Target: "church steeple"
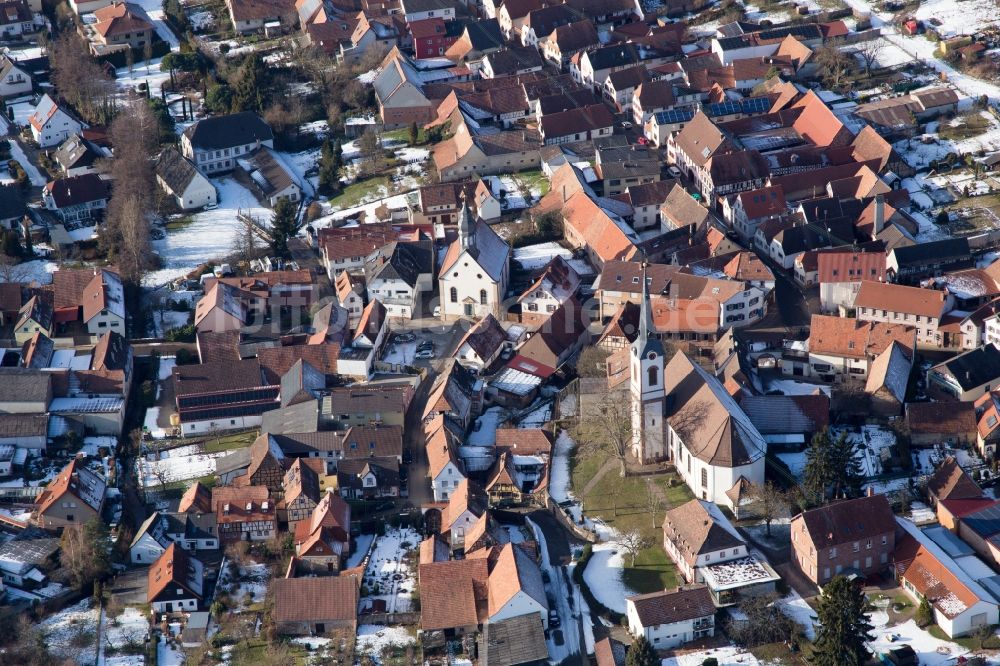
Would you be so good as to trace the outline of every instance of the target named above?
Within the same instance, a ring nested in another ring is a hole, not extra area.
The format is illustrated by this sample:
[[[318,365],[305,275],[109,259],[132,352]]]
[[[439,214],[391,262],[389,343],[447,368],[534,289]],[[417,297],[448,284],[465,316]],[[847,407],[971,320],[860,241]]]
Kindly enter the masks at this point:
[[[638,356],[646,357],[650,352],[654,352],[661,357],[664,353],[664,349],[660,340],[651,334],[653,328],[651,307],[648,290],[647,264],[643,262],[642,271],[642,292],[640,308],[639,327],[638,335],[634,344],[634,350]]]
[[[463,250],[469,249],[475,245],[474,241],[475,233],[475,223],[469,210],[465,199],[463,198],[462,206],[459,213],[458,226],[458,230],[460,245]]]

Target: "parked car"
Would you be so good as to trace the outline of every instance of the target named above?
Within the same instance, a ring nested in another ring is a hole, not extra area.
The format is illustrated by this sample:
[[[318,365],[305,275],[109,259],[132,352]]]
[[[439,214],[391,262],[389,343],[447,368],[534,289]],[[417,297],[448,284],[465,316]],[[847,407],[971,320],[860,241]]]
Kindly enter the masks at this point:
[[[417,352],[414,357],[416,359],[421,359],[425,360],[434,358],[434,353],[433,349],[425,349]]]
[[[558,614],[555,609],[549,609],[549,628],[556,628],[560,627],[561,622]]]
[[[672,177],[676,179],[680,179],[682,175],[678,167],[673,165],[668,166],[668,172]]]
[[[396,342],[403,343],[407,343],[412,342],[417,338],[413,333],[405,332],[396,334]]]
[[[433,341],[425,340],[418,344],[417,351],[429,350],[433,351],[435,346]]]
[[[435,306],[434,310],[433,311],[433,317],[438,318],[440,318],[441,314],[441,306]]]
[[[625,129],[630,129],[633,127],[633,123],[629,121],[625,121],[621,122],[621,126]]]

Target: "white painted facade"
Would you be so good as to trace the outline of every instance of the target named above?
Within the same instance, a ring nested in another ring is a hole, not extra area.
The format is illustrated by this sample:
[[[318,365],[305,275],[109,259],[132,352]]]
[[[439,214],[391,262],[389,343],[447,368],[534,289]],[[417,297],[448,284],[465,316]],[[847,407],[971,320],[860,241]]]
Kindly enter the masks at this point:
[[[129,548],[130,560],[133,564],[146,565],[151,564],[157,560],[166,548],[162,545],[150,534],[146,532]]]
[[[543,622],[543,626],[547,628],[548,624],[548,609],[523,590],[520,590],[505,604],[495,613],[488,618],[488,622],[497,622],[507,619],[533,613],[538,613],[541,617]]]
[[[441,470],[437,476],[431,479],[432,490],[434,501],[438,502],[447,501],[458,486],[466,478],[461,470],[453,463],[449,461]]]
[[[662,650],[673,649],[698,638],[714,635],[714,615],[690,619],[667,624],[655,625],[647,627],[642,625],[634,604],[631,599],[626,599],[626,614],[630,633],[635,637],[644,636],[652,646],[654,650]]]

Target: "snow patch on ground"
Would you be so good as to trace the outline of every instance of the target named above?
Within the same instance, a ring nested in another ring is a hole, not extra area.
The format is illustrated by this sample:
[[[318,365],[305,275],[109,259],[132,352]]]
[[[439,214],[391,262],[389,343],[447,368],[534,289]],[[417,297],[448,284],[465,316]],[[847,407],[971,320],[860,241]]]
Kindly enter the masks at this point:
[[[376,540],[375,547],[365,571],[363,583],[369,591],[378,591],[366,597],[361,601],[378,599],[385,600],[388,612],[408,612],[411,607],[412,595],[416,587],[416,582],[409,565],[410,558],[414,556],[421,540],[417,532],[408,528],[390,530]]]
[[[778,606],[782,613],[789,617],[802,626],[806,637],[811,641],[815,639],[815,631],[814,624],[816,615],[814,609],[808,605],[804,599],[792,588],[788,595],[777,601]]]
[[[405,627],[399,626],[365,625],[359,625],[358,630],[355,650],[356,654],[370,656],[377,666],[381,663],[380,656],[384,650],[394,647],[405,647],[416,643],[416,639],[411,635]]]
[[[70,660],[81,666],[94,664],[96,660],[96,637],[100,611],[92,605],[92,600],[88,598],[64,609],[46,619],[40,623],[40,628],[45,638],[45,642],[54,655]]]
[[[662,660],[661,666],[701,666],[706,659],[713,657],[717,660],[719,666],[757,666],[761,663],[749,652],[735,646],[718,647],[666,658]]]
[[[625,598],[637,594],[624,583],[623,576],[625,552],[617,542],[612,541],[598,544],[593,547],[592,556],[584,572],[584,577],[589,587],[598,601],[608,608],[620,613],[625,613],[626,609]]]
[[[237,217],[238,210],[247,213],[268,227],[272,216],[270,209],[261,207],[252,193],[231,177],[212,179],[218,193],[218,209],[203,211],[191,216],[192,221],[179,228],[167,229],[165,239],[153,241],[153,246],[163,262],[163,268],[147,275],[146,284],[150,286],[162,284],[186,275],[201,265],[213,259],[223,259],[231,253],[235,237],[242,224]]]

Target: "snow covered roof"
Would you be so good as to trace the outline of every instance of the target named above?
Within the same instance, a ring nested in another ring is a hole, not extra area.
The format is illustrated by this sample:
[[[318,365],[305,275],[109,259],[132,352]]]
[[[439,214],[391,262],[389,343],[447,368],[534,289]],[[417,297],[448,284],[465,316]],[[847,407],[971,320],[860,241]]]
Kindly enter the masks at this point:
[[[540,386],[542,379],[539,377],[531,375],[510,367],[503,370],[498,376],[489,382],[490,386],[499,391],[503,391],[515,395],[523,396],[527,395]]]
[[[706,584],[714,591],[727,590],[779,580],[779,576],[763,557],[755,553],[750,553],[747,557],[698,568]]]
[[[124,402],[123,398],[107,397],[94,398],[82,397],[75,397],[71,398],[54,398],[50,405],[50,412],[55,413],[108,413],[117,412],[122,409]]]

